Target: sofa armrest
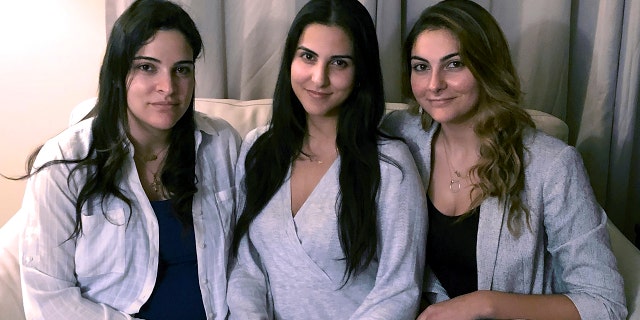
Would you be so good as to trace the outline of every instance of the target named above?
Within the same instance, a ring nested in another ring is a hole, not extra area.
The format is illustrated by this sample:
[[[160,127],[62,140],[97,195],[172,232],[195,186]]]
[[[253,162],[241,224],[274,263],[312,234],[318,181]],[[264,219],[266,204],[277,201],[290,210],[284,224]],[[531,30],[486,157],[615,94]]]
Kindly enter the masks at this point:
[[[612,250],[617,260],[618,269],[622,276],[624,281],[624,288],[628,312],[628,319],[640,319],[640,252],[621,232],[609,219],[607,226],[610,237]]]
[[[19,258],[18,247],[19,240],[24,224],[24,215],[19,211],[7,222],[0,229],[0,298],[0,311],[1,315],[0,318],[5,319],[20,320],[25,318],[22,299],[20,280]]]

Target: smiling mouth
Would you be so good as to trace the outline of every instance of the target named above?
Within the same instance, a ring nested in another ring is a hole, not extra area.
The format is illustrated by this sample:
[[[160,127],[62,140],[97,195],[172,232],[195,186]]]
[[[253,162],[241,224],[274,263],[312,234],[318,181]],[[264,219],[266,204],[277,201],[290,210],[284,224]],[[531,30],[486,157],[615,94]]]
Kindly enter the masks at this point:
[[[309,89],[306,89],[306,90],[310,96],[317,97],[321,98],[326,97],[330,95],[330,93],[326,92],[321,92]]]
[[[441,105],[446,104],[455,99],[452,97],[450,98],[443,98],[431,99],[427,99],[428,102],[433,105]]]

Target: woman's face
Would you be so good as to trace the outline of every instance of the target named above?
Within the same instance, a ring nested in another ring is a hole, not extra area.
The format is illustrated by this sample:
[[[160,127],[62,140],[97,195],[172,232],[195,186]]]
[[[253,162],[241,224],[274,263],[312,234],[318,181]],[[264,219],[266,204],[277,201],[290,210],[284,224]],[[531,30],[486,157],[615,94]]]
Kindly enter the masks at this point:
[[[160,30],[136,53],[132,63],[132,67],[127,76],[127,90],[128,118],[130,134],[137,137],[167,133],[178,121],[184,115],[190,104],[195,87],[194,66],[192,49],[181,32],[174,30]]]
[[[339,108],[350,95],[354,85],[355,69],[353,55],[353,47],[350,38],[340,27],[317,24],[309,24],[304,30],[300,38],[291,66],[291,85],[294,92],[300,101],[308,115],[329,116],[337,116]]]
[[[411,85],[414,96],[422,108],[436,121],[442,124],[451,123],[464,123],[473,117],[478,101],[479,91],[477,82],[470,70],[464,65],[459,54],[459,41],[449,30],[443,29],[436,30],[425,30],[417,37],[411,53],[410,65],[411,69]]]

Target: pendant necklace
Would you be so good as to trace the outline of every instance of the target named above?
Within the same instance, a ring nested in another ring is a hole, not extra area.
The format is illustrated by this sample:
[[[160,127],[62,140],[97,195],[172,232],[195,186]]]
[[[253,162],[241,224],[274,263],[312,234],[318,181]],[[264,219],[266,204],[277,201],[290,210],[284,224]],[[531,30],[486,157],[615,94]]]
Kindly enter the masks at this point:
[[[447,148],[447,143],[446,138],[443,137],[443,145],[445,153],[445,156],[449,170],[449,174],[450,178],[449,188],[452,193],[458,193],[461,189],[461,180],[469,177],[469,173],[463,176],[460,172],[453,167],[449,159]],[[453,172],[455,176],[451,174]]]
[[[302,154],[305,155],[310,162],[314,162],[319,164],[323,164],[324,162],[324,160],[319,160],[316,156],[311,154],[307,154],[303,152]],[[335,152],[336,158],[339,153],[339,151],[337,147],[335,148]]]
[[[156,194],[161,195],[162,187],[162,183],[159,177],[159,174],[161,170],[162,164],[160,164],[155,172],[151,171],[146,164],[148,162],[152,162],[158,159],[158,158],[169,146],[169,144],[155,154],[146,155],[146,156],[141,155],[137,157],[133,156],[143,162],[147,171],[152,174],[153,179],[150,186]]]

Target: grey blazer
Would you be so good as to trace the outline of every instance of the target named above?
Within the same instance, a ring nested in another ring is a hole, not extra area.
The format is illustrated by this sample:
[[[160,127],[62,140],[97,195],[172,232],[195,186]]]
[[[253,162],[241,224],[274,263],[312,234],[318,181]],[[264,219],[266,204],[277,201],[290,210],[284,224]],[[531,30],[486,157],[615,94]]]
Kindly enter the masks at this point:
[[[607,215],[596,201],[581,158],[576,149],[540,131],[530,129],[525,135],[525,200],[530,212],[530,223],[528,228],[523,218],[520,237],[512,235],[507,226],[507,207],[496,198],[489,198],[483,201],[480,208],[477,242],[478,289],[527,294],[541,294],[562,293],[572,300],[579,312],[582,319],[625,319],[627,314],[622,278],[617,269],[616,260],[610,248],[609,236],[606,229]],[[419,116],[410,114],[406,111],[394,111],[383,120],[382,129],[389,134],[403,138],[413,154],[426,191],[430,180],[432,139],[440,124],[434,123],[427,132],[421,129]],[[431,303],[448,299],[446,292],[432,273],[427,268],[423,292]]]

